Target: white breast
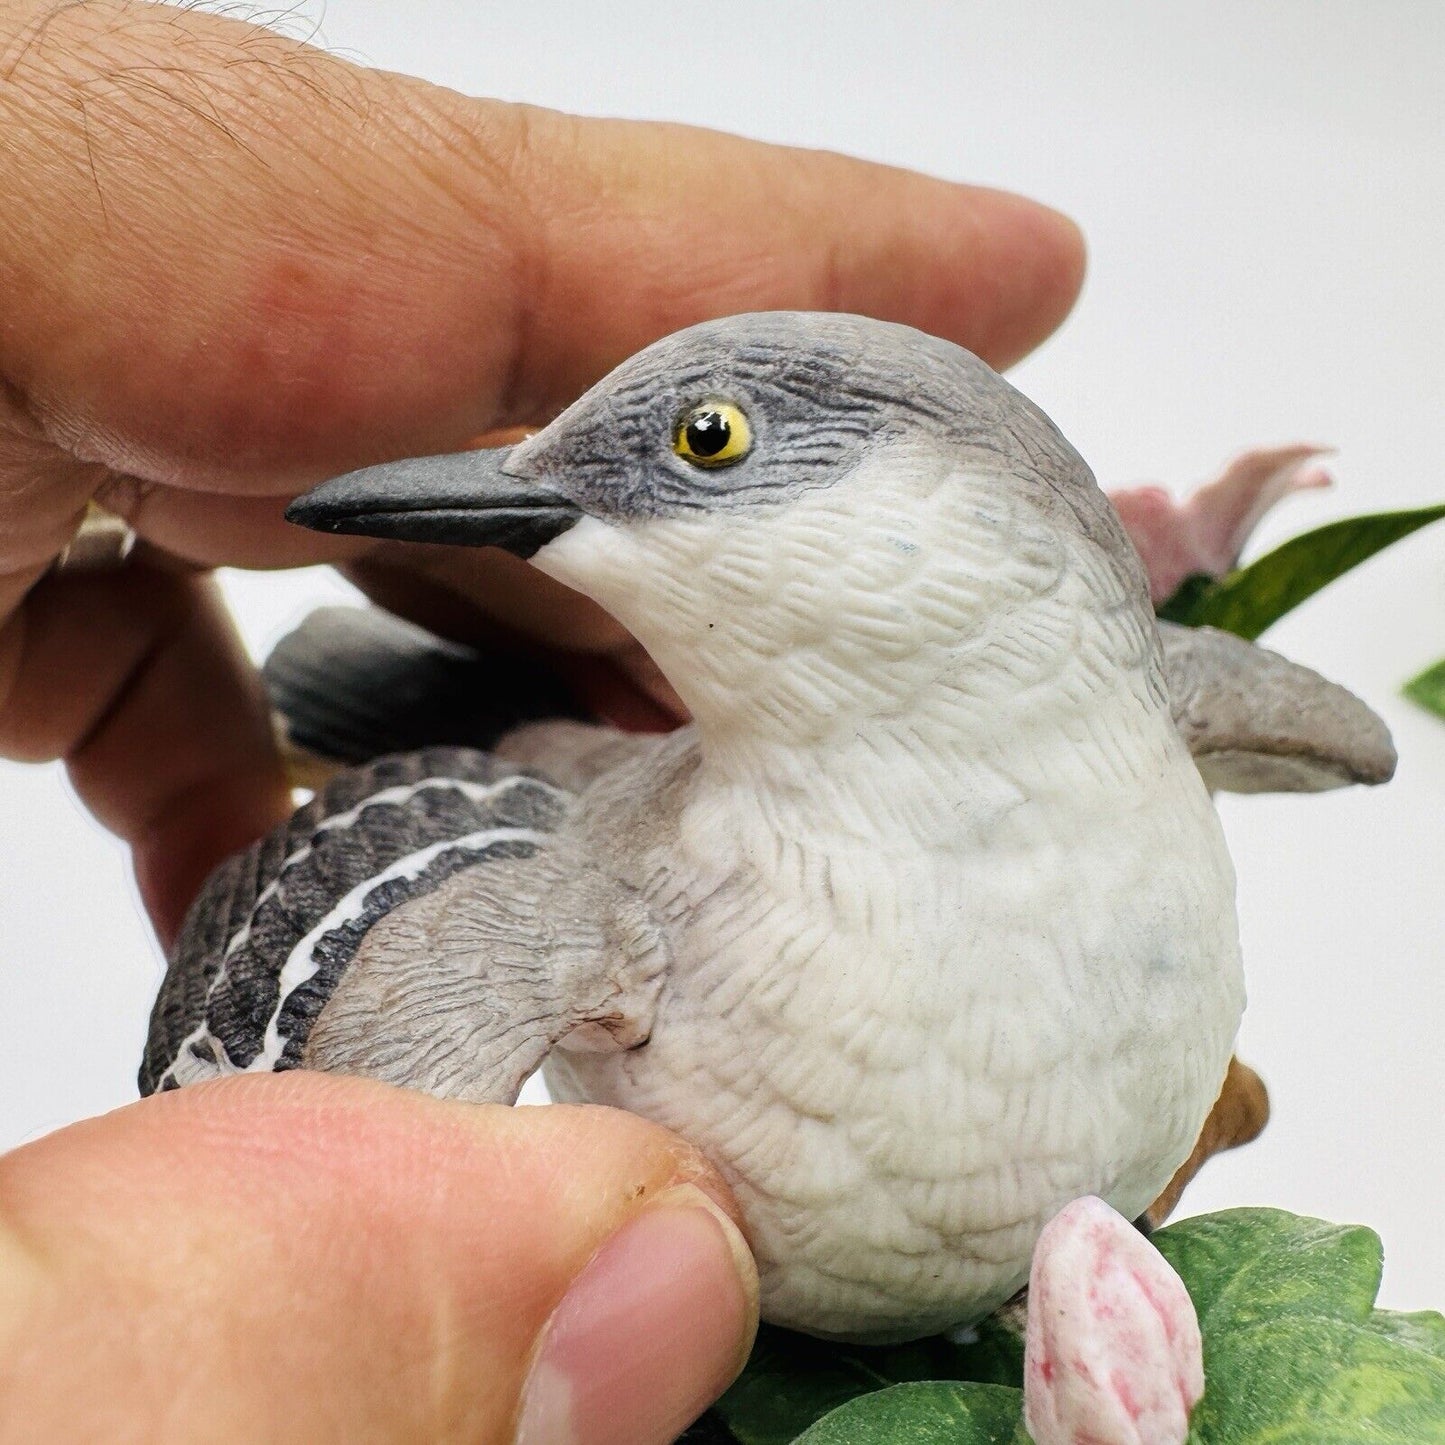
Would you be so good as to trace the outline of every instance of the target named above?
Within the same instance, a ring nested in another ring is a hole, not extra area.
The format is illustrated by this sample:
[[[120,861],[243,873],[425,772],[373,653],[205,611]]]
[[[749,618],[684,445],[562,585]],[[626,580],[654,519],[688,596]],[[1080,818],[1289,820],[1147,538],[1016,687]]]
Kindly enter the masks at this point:
[[[1230,867],[1208,797],[1176,736],[1160,727],[1142,777],[1084,790],[1072,806],[1055,791],[1040,801],[1022,796],[1017,780],[979,778],[977,819],[948,846],[915,847],[885,824],[874,844],[824,828],[780,830],[766,808],[746,817],[734,789],[715,797],[701,781],[686,823],[723,854],[726,828],[743,854],[722,879],[708,872],[683,891],[674,887],[677,839],[656,873],[656,906],[670,918],[677,960],[648,1046],[615,1056],[561,1056],[549,1075],[560,1095],[616,1104],[656,1119],[696,1142],[727,1174],[742,1200],[762,1269],[766,1317],[818,1333],[874,1338],[916,1336],[979,1317],[1019,1288],[1038,1229],[1064,1201],[1094,1192],[1132,1218],[1151,1202],[1192,1147],[1226,1070],[1242,1004]],[[863,781],[856,768],[839,772],[854,795]],[[1103,751],[1091,770],[1097,781],[1107,770]]]
[[[1169,718],[1153,629],[1137,579],[1097,544],[1053,525],[1018,488],[922,466],[881,468],[852,494],[810,493],[780,523],[654,522],[630,542],[667,596],[668,635],[645,639],[698,713],[705,757],[666,826],[599,833],[598,844],[651,903],[676,955],[648,1045],[625,1054],[555,1056],[547,1074],[559,1096],[613,1103],[659,1120],[701,1146],[736,1187],[761,1265],[765,1318],[817,1333],[876,1339],[913,1337],[978,1318],[1018,1289],[1041,1225],[1067,1200],[1094,1192],[1131,1217],[1143,1212],[1189,1152],[1224,1076],[1242,1006],[1232,872],[1210,800]],[[599,785],[617,796],[646,796],[655,776],[644,766]],[[725,597],[728,582],[753,568],[777,579]]]

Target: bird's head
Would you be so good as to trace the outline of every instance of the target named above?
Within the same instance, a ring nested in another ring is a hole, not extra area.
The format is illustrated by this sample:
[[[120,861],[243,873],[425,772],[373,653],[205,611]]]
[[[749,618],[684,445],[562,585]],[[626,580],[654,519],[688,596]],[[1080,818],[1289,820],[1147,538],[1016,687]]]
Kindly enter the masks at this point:
[[[698,325],[656,342],[621,365],[535,436],[513,447],[413,459],[377,466],[327,482],[293,504],[290,519],[320,530],[463,545],[504,547],[598,602],[638,636],[703,724],[746,713],[752,725],[845,724],[851,712],[896,708],[961,657],[998,639],[997,618],[1031,599],[1059,595],[1084,558],[1081,598],[1148,607],[1138,560],[1083,462],[1045,416],[976,357],[954,345],[899,325],[839,314],[779,312],[737,316]]]

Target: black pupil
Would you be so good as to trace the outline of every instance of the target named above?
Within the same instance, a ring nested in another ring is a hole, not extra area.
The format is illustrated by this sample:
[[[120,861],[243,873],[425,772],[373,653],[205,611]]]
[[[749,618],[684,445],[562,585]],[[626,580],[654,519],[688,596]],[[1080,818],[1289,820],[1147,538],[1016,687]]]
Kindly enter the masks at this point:
[[[692,415],[686,424],[685,437],[688,447],[693,454],[700,457],[714,457],[726,447],[731,437],[731,425],[721,412],[714,410],[702,410]]]

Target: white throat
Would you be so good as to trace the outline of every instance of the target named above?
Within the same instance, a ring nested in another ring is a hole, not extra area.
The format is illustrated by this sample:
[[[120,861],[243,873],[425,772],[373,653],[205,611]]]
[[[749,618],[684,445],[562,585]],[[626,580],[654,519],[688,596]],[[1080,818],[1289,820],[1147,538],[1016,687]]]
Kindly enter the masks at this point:
[[[638,635],[697,719],[710,789],[742,789],[763,800],[782,831],[831,824],[897,839],[899,822],[933,839],[998,826],[1023,798],[1093,807],[1122,781],[1156,773],[1178,743],[1168,717],[1152,624],[1131,575],[1097,545],[1040,512],[1018,479],[968,471],[935,450],[896,445],[881,449],[837,485],[811,490],[768,512],[708,512],[616,526],[585,520],[538,555],[537,565],[595,598]]]

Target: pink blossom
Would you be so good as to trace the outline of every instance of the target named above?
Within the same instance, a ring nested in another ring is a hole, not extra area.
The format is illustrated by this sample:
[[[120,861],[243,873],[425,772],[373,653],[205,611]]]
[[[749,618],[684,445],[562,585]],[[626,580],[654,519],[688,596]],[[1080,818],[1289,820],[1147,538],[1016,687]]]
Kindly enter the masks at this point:
[[[1279,500],[1296,491],[1329,486],[1329,472],[1314,460],[1330,449],[1308,443],[1249,450],[1231,462],[1222,474],[1179,502],[1160,486],[1142,486],[1115,491],[1108,494],[1147,567],[1152,600],[1158,605],[1172,595],[1185,578],[1196,573],[1216,577],[1233,568],[1254,527]]]
[[[1045,1227],[1035,1247],[1028,1295],[1024,1377],[1024,1422],[1037,1445],[1180,1445],[1187,1439],[1189,1414],[1204,1392],[1202,1345],[1195,1309],[1181,1279],[1149,1241],[1103,1201],[1091,1195],[1071,1202]]]

